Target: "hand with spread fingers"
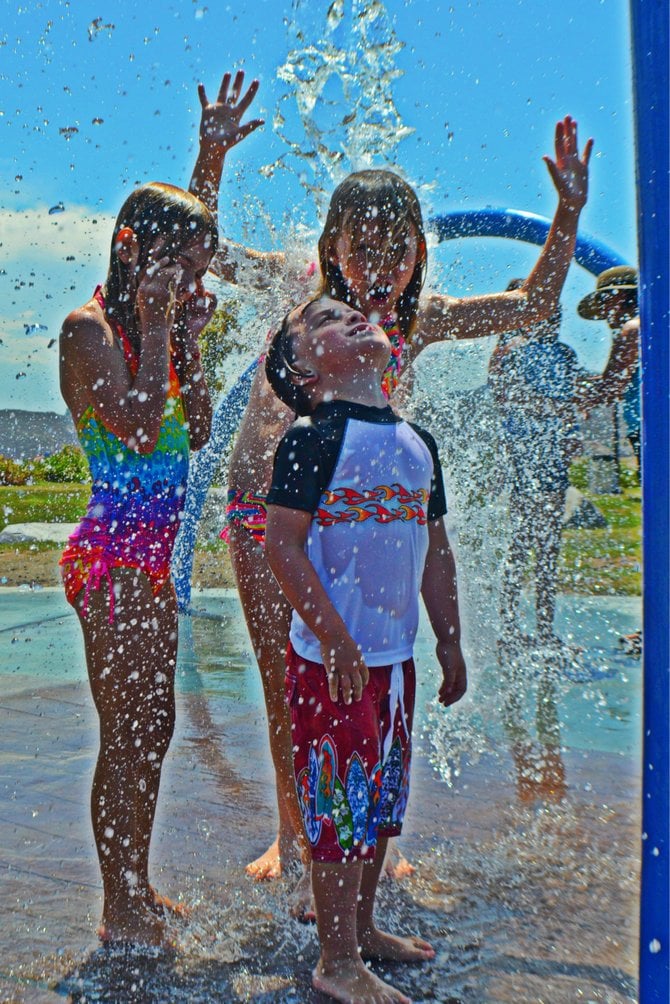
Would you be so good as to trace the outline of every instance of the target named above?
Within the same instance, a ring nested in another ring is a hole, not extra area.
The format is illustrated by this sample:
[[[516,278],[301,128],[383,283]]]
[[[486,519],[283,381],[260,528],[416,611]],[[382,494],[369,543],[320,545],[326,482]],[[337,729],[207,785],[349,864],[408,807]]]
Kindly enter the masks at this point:
[[[577,122],[568,115],[556,123],[555,138],[555,161],[546,155],[543,158],[562,203],[578,213],[586,203],[588,194],[588,167],[593,145],[593,139],[588,140],[580,158],[577,131]]]
[[[210,104],[203,84],[198,84],[198,93],[202,110],[200,129],[200,142],[216,144],[226,152],[265,122],[261,119],[254,119],[243,124],[241,120],[257,93],[259,81],[254,79],[243,94],[244,71],[238,69],[231,86],[231,73],[227,72],[223,76],[216,100]]]

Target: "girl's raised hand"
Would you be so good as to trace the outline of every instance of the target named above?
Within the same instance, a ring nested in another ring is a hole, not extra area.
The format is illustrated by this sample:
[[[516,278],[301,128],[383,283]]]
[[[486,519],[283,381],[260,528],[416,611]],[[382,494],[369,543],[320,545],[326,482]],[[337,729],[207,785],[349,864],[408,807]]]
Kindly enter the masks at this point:
[[[559,196],[559,200],[567,207],[578,212],[582,209],[587,200],[588,190],[588,166],[594,141],[589,138],[580,159],[577,136],[577,122],[568,115],[557,123],[555,133],[555,162],[548,156],[543,157]]]
[[[218,145],[227,151],[264,123],[263,119],[255,119],[241,125],[240,121],[256,94],[259,86],[258,80],[253,80],[244,94],[242,92],[244,81],[244,71],[238,69],[231,87],[231,73],[224,73],[216,101],[211,104],[208,100],[204,85],[198,84],[198,93],[202,110],[200,128],[200,140]]]

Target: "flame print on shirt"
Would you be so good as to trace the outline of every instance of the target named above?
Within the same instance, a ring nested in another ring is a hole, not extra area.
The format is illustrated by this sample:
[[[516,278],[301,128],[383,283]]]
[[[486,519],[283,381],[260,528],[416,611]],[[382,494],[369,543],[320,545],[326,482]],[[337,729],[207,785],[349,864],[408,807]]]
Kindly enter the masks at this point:
[[[412,490],[395,483],[361,491],[348,487],[337,488],[324,492],[314,520],[321,526],[331,526],[336,524],[361,522],[372,519],[380,523],[388,523],[400,520],[405,522],[417,520],[418,525],[425,525],[427,521],[426,508],[430,493],[421,488]]]

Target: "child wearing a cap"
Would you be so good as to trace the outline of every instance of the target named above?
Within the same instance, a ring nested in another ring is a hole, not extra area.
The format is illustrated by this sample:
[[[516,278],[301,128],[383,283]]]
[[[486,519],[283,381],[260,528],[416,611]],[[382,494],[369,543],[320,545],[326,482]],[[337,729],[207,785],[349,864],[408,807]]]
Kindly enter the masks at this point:
[[[638,282],[636,270],[629,266],[618,266],[606,270],[599,274],[596,281],[596,290],[583,298],[578,305],[578,312],[583,318],[597,320],[606,320],[615,336],[621,335],[631,337],[639,335]],[[627,435],[636,459],[638,482],[640,478],[640,369],[639,363],[632,373],[623,397],[623,416],[627,431]]]

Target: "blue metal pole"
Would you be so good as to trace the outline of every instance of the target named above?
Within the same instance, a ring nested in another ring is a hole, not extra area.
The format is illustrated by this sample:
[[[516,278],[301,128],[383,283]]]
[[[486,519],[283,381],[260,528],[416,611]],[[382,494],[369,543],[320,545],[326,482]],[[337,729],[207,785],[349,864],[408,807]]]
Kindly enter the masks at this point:
[[[644,699],[641,920],[640,937],[640,1002],[666,1004],[670,1001],[670,889],[668,868],[670,815],[669,782],[670,678],[669,613],[670,601],[670,546],[668,528],[670,509],[670,471],[669,290],[668,267],[670,259],[668,186],[669,182],[668,137],[669,98],[668,45],[668,0],[630,0],[634,70],[638,219],[640,270],[642,350],[642,471],[643,475],[644,577],[643,587]]]

